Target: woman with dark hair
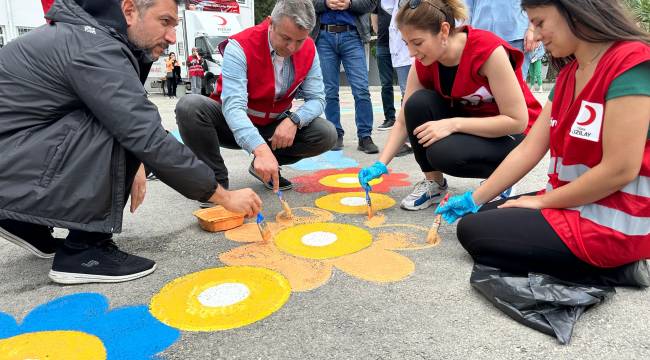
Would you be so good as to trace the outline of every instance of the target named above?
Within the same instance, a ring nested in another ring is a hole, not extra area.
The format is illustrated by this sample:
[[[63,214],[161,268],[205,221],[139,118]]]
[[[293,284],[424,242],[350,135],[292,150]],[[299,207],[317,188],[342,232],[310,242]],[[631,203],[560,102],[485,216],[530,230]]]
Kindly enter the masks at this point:
[[[550,274],[563,279],[584,282],[608,282],[613,285],[646,285],[632,278],[639,261],[650,257],[650,37],[638,27],[616,0],[523,0],[522,4],[535,28],[535,40],[541,40],[556,62],[566,64],[561,70],[547,104],[526,138],[502,163],[487,181],[475,191],[451,198],[447,204],[436,210],[450,223],[467,214],[459,223],[457,231],[459,240],[476,262],[520,274],[535,272]],[[550,149],[550,162],[546,190],[482,206],[501,191],[519,180],[539,162]]]
[[[176,72],[176,67],[178,66],[180,71],[180,65],[178,61],[174,52],[170,52],[166,61],[166,74],[167,94],[170,99],[176,98],[177,79]]]
[[[360,170],[359,180],[366,189],[369,181],[387,172],[386,166],[394,157],[400,147],[408,137],[412,146],[416,160],[424,174],[424,179],[416,184],[411,194],[402,200],[401,207],[408,210],[421,210],[441,201],[447,190],[447,183],[442,174],[470,178],[487,178],[512,149],[518,145],[540,112],[541,107],[528,88],[522,76],[523,53],[492,33],[467,26],[455,28],[455,21],[466,19],[466,12],[461,0],[411,0],[397,12],[396,22],[410,53],[415,59],[408,76],[403,107],[376,164]]]

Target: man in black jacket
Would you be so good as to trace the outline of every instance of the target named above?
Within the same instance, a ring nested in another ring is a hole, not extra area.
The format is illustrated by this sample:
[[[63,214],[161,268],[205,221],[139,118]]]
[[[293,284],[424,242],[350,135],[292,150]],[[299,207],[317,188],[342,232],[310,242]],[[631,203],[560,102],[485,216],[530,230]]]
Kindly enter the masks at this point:
[[[168,45],[175,42],[175,27],[178,21],[177,0],[57,0],[46,16],[49,23],[7,44],[0,54],[0,237],[23,247],[40,257],[54,257],[50,278],[60,283],[115,282],[133,280],[155,271],[154,261],[121,252],[111,239],[111,235],[121,231],[123,208],[130,194],[132,213],[144,199],[145,184],[142,162],[161,180],[188,198],[222,204],[226,208],[252,216],[260,210],[260,198],[250,189],[228,191],[217,184],[213,171],[163,129],[157,109],[147,98],[141,82],[146,76],[152,61],[158,58]],[[59,247],[51,234],[51,226],[70,229],[69,235]]]

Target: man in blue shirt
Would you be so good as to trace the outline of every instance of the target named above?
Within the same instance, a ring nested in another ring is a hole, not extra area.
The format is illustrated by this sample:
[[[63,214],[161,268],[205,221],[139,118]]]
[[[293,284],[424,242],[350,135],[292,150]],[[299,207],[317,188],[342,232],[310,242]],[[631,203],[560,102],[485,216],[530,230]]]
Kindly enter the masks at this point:
[[[333,150],[341,150],[343,146],[343,139],[344,131],[340,123],[339,80],[340,67],[342,62],[355,102],[355,120],[357,128],[358,144],[358,150],[371,154],[378,153],[378,148],[373,142],[371,136],[373,121],[373,113],[368,84],[368,74],[364,46],[370,39],[370,31],[369,14],[376,8],[377,0],[312,0],[318,17],[316,24],[310,35],[315,40],[319,55],[322,60],[322,69],[325,85],[326,101],[325,112],[326,118],[335,125],[337,132],[337,143]]]
[[[535,56],[541,57],[544,51],[540,43],[533,40],[533,32],[529,30],[529,20],[527,14],[521,7],[520,0],[464,0],[467,6],[470,14],[469,23],[472,27],[490,31],[508,42],[514,47],[524,52],[525,58],[522,67],[523,78],[526,79],[531,59]]]
[[[315,156],[331,149],[336,143],[336,132],[333,125],[319,116],[324,108],[324,88],[319,59],[312,42],[308,35],[315,22],[315,13],[310,0],[279,0],[274,7],[269,24],[265,22],[230,38],[225,48],[220,83],[213,99],[195,95],[184,96],[177,105],[176,112],[180,135],[186,144],[202,160],[212,168],[219,183],[228,188],[228,172],[220,152],[220,146],[235,149],[241,148],[255,156],[248,171],[264,183],[266,187],[275,191],[291,189],[292,183],[280,175],[280,165],[295,163],[303,158]],[[304,76],[300,86],[305,103],[294,112],[289,111],[295,90],[290,88]],[[307,63],[305,46],[310,47],[313,52],[311,67],[302,69],[296,66]],[[255,106],[271,107],[278,103],[288,105],[276,113],[265,110],[261,112]],[[259,81],[266,76],[276,84],[263,84],[270,94],[261,93]],[[261,57],[258,49],[268,47],[268,58]],[[250,78],[249,67],[256,70],[256,78]],[[260,105],[260,101],[265,95],[271,100]],[[248,64],[249,59],[258,63]],[[297,69],[307,73],[297,73]]]

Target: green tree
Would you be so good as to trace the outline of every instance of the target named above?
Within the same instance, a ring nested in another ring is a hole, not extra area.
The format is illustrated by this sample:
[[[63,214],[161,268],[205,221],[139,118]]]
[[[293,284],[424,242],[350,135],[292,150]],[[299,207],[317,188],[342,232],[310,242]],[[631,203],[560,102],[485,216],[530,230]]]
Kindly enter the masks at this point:
[[[276,1],[274,0],[255,0],[254,7],[255,23],[257,24],[264,20],[268,16],[270,15]]]
[[[650,0],[624,0],[623,2],[627,5],[630,10],[637,20],[640,26],[644,28],[646,31],[650,31]]]

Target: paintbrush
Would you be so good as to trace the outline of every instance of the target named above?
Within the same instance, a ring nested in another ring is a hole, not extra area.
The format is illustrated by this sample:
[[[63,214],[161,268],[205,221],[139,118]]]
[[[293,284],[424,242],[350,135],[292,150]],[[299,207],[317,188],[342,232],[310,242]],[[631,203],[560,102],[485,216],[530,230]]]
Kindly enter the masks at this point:
[[[368,220],[370,220],[373,216],[373,212],[371,200],[369,193],[369,189],[366,188],[365,190],[367,207],[368,213]]]
[[[427,243],[432,244],[436,243],[436,240],[438,236],[438,230],[441,223],[442,214],[439,214],[434,217],[434,221],[431,227],[428,232],[426,240]],[[446,195],[439,204],[438,206],[443,206],[446,202],[448,199],[451,193],[447,193]]]
[[[272,238],[272,233],[268,225],[265,221],[265,219],[261,212],[257,214],[257,217],[256,222],[261,235],[263,240],[265,243],[271,240]]]
[[[285,213],[286,218],[291,219],[292,217],[292,210],[287,201],[283,199],[282,191],[280,190],[278,190],[277,194],[283,209]]]

